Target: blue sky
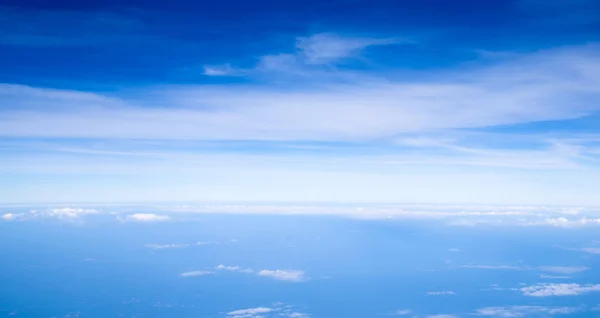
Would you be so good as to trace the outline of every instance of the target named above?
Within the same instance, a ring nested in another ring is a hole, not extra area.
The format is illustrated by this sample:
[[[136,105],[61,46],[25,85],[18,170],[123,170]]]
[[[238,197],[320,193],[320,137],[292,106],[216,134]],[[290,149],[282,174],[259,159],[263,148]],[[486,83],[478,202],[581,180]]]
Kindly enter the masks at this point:
[[[393,317],[432,318],[487,317],[494,318],[599,317],[600,272],[599,209],[545,208],[524,206],[334,205],[199,204],[195,205],[87,205],[76,206],[54,205],[0,205],[0,313],[0,317],[111,317],[334,318],[338,317],[361,318]]]
[[[333,201],[590,205],[600,204],[596,191],[600,186],[600,33],[600,3],[592,0],[563,1],[519,0],[511,1],[266,1],[84,2],[2,1],[0,16],[0,202],[259,201]]]

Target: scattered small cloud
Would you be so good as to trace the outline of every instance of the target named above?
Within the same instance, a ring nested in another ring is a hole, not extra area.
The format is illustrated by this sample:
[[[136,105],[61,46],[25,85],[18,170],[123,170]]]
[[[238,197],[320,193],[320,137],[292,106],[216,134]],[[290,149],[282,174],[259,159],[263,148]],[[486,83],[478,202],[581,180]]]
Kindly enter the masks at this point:
[[[214,274],[214,272],[201,270],[202,271],[193,271],[185,272],[180,274],[181,277],[187,277],[202,276]]]
[[[135,213],[137,214],[127,215],[125,219],[127,220],[145,222],[150,222],[165,221],[170,220],[170,217],[165,215],[161,215],[150,213]]]
[[[448,314],[438,314],[436,315],[431,315],[425,317],[427,318],[458,318],[457,316]]]
[[[300,270],[260,270],[258,273],[259,276],[263,276],[272,278],[278,280],[286,281],[291,282],[300,282],[305,280],[305,272]]]
[[[600,292],[600,284],[590,284],[582,285],[573,283],[571,284],[541,284],[520,288],[520,291],[526,296],[540,297],[557,296],[571,296],[589,293],[592,292]]]
[[[80,208],[64,207],[62,208],[32,209],[27,213],[8,213],[1,215],[1,219],[7,221],[11,221],[19,219],[25,220],[30,219],[50,217],[70,221],[74,221],[85,215],[90,215],[103,213],[103,210]]]
[[[477,310],[476,314],[482,316],[486,316],[508,318],[515,318],[524,317],[545,315],[568,314],[574,313],[580,310],[579,308],[569,307],[556,307],[534,306],[509,306],[507,307],[488,307]]]
[[[455,295],[455,292],[451,291],[434,291],[432,292],[427,292],[426,295],[431,296],[438,296],[451,295]]]
[[[236,272],[248,274],[255,274],[259,276],[269,277],[278,280],[290,282],[301,282],[306,280],[305,271],[299,270],[283,270],[279,269],[275,270],[269,270],[265,269],[261,270],[255,270],[248,268],[242,268],[239,266],[229,266],[221,264],[215,267],[216,270],[220,270]]]

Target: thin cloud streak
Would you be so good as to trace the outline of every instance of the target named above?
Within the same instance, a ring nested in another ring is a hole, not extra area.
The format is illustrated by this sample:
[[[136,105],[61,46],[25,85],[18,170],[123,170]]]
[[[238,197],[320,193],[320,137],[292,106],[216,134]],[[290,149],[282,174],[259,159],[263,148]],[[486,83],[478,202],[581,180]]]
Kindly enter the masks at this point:
[[[479,70],[464,70],[455,76],[422,83],[393,82],[380,80],[366,83],[359,80],[349,84],[327,84],[303,91],[283,90],[268,86],[184,87],[156,92],[152,95],[172,107],[166,108],[143,108],[132,106],[151,102],[147,100],[128,100],[82,92],[66,92],[16,85],[0,84],[0,101],[17,100],[22,107],[2,111],[3,115],[0,121],[0,136],[112,138],[193,139],[298,140],[360,140],[392,137],[402,133],[431,131],[443,129],[474,128],[552,120],[578,118],[599,110],[592,97],[600,95],[600,76],[584,70],[600,68],[597,45],[586,46],[534,53],[512,61]],[[78,112],[48,112],[33,106],[40,101],[66,110],[79,109]],[[83,109],[78,105],[94,100],[97,108]],[[56,94],[62,94],[64,98],[56,100]]]

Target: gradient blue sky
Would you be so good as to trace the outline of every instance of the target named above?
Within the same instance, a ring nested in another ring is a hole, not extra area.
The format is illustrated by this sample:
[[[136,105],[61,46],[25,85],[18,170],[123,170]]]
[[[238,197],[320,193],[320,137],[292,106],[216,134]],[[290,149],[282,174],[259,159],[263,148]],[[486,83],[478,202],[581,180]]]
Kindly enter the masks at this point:
[[[92,2],[2,0],[0,9],[0,202],[250,201],[333,201],[592,205],[600,205],[600,54],[600,2],[595,0],[436,1],[104,1]]]

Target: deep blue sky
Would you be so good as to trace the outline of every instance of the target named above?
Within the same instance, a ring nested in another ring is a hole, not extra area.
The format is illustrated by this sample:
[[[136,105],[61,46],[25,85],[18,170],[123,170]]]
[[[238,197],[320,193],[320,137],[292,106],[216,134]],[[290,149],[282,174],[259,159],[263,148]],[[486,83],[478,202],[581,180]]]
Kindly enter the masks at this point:
[[[532,0],[510,1],[431,1],[422,1],[136,1],[66,2],[60,1],[3,1],[0,64],[3,70],[0,80],[26,84],[39,83],[48,86],[75,87],[82,85],[117,87],[121,85],[167,83],[207,83],[199,70],[203,64],[216,64],[227,61],[242,65],[253,65],[260,56],[273,51],[292,51],[294,37],[332,31],[343,34],[409,37],[420,43],[414,47],[403,47],[373,53],[380,67],[427,68],[449,67],[459,63],[474,62],[477,58],[476,50],[505,51],[525,51],[593,41],[600,37],[597,31],[600,26],[598,1],[544,1]]]

